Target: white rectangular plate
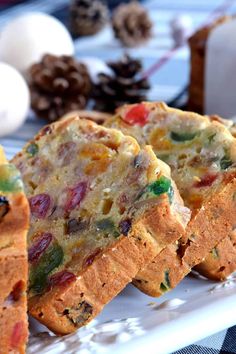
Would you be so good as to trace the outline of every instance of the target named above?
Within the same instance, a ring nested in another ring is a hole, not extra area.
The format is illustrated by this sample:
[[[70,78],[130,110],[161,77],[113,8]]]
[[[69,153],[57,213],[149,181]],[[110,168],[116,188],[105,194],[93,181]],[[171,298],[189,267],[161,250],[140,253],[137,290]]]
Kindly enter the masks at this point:
[[[236,277],[232,277],[224,283],[216,283],[197,276],[192,275],[183,280],[176,289],[158,299],[154,299],[143,294],[134,287],[130,285],[106,307],[102,313],[86,327],[80,329],[74,334],[63,337],[56,337],[44,327],[39,325],[33,319],[31,323],[31,335],[27,354],[33,354],[37,353],[44,354],[92,354],[97,353],[128,354],[132,353],[165,354],[172,352],[233,325],[236,324]]]

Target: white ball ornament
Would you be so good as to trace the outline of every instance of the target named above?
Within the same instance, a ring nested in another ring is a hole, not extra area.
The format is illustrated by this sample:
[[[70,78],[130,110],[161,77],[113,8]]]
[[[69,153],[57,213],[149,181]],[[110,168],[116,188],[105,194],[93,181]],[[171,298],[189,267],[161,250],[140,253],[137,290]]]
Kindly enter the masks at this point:
[[[10,22],[3,30],[0,35],[0,60],[11,65],[24,74],[33,63],[40,61],[43,55],[47,53],[57,55],[74,55],[74,46],[73,41],[67,29],[62,23],[52,16],[42,13],[27,13],[29,14],[19,16]]]
[[[4,63],[0,63],[0,137],[13,133],[16,130],[22,125],[26,118],[29,111],[30,103],[30,95],[28,87],[25,80],[22,76],[17,70],[10,66]]]

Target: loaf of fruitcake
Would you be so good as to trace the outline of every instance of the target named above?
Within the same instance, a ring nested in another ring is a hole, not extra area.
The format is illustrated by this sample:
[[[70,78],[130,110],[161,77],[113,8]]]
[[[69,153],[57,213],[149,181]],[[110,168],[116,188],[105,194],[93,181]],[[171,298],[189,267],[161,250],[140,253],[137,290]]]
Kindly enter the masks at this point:
[[[205,72],[206,54],[207,42],[208,38],[212,31],[219,25],[231,20],[233,18],[230,16],[222,16],[212,23],[202,28],[190,37],[189,41],[189,45],[191,54],[190,65],[190,75],[189,94],[188,109],[199,113],[204,113],[205,93]]]
[[[161,250],[184,234],[189,217],[189,210],[185,208],[173,181],[171,180],[169,167],[157,158],[150,147],[140,148],[136,141],[116,130],[102,127],[93,122],[76,117],[57,122],[43,129],[13,160],[22,173],[31,211],[31,226],[28,236],[28,250],[30,271],[29,276],[28,303],[30,313],[54,332],[60,334],[71,333],[94,318],[110,300],[126,286],[143,266],[150,262]]]
[[[163,103],[142,103],[134,105],[128,105],[121,108],[114,117],[106,122],[106,126],[116,128],[127,134],[136,138],[140,145],[150,144],[158,157],[169,164],[171,168],[172,176],[186,205],[192,212],[192,217],[186,229],[186,234],[178,243],[174,243],[161,252],[154,260],[137,275],[134,284],[149,295],[158,296],[177,285],[180,280],[196,265],[202,261],[216,245],[227,237],[231,237],[235,227],[236,208],[236,140],[230,133],[228,128],[216,119],[202,116],[192,113],[169,108]]]
[[[23,192],[23,185],[20,178],[20,174],[14,165],[8,163],[0,146],[0,290],[0,327],[1,331],[0,340],[0,352],[4,354],[7,353],[25,353],[25,346],[28,338],[27,303],[26,295],[28,270],[27,261],[27,255],[26,238],[29,222],[29,211],[28,202]]]

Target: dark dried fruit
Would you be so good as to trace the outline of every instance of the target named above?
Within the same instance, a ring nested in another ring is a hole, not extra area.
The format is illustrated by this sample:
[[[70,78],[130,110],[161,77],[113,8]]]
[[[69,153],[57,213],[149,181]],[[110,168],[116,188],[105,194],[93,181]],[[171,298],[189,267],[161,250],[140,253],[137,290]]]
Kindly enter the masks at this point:
[[[71,211],[80,205],[81,202],[84,198],[86,194],[87,187],[87,183],[85,182],[79,182],[75,187],[71,188],[68,189],[68,194],[67,201],[65,207],[66,212],[70,212]]]
[[[67,224],[66,227],[66,233],[69,234],[76,233],[85,230],[85,229],[88,225],[88,223],[87,221],[83,221],[79,219],[70,219]]]
[[[126,220],[122,220],[119,225],[119,229],[121,233],[122,234],[126,236],[127,236],[131,228],[131,220],[129,219],[124,219]]]
[[[76,326],[89,320],[93,313],[93,307],[88,302],[84,301],[80,303],[79,303],[78,307],[74,307],[69,309],[66,309],[63,314]]]
[[[98,249],[97,249],[85,259],[84,264],[84,266],[88,266],[92,264],[97,256],[100,254],[101,250],[99,247]]]
[[[14,285],[14,286],[11,292],[8,296],[5,301],[10,303],[14,302],[19,301],[22,295],[25,290],[25,283],[21,280]]]
[[[51,233],[44,232],[46,233],[41,234],[39,238],[35,241],[29,249],[28,252],[28,261],[31,263],[38,261],[41,256],[49,246],[53,239],[53,237]]]
[[[3,196],[0,196],[0,220],[9,212],[10,208],[9,202],[7,198]]]
[[[33,196],[29,200],[29,201],[31,213],[34,217],[40,219],[44,219],[46,216],[50,207],[51,203],[51,199],[49,195],[45,193],[44,193]]]
[[[72,273],[68,271],[62,271],[52,275],[48,280],[48,290],[54,287],[55,286],[66,286],[70,284],[76,280],[76,276]]]

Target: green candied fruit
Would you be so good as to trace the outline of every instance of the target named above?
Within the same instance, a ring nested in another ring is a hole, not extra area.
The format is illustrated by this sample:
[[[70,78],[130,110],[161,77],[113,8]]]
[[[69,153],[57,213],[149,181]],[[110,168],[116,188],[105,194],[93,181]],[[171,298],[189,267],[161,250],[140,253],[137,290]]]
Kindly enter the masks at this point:
[[[219,259],[219,253],[217,248],[216,247],[212,249],[210,253],[211,253],[212,257],[215,259]]]
[[[221,170],[225,170],[229,168],[233,163],[231,159],[226,155],[225,156],[224,155],[220,161],[220,164]]]
[[[154,182],[153,182],[147,186],[144,190],[144,191],[139,194],[138,199],[141,197],[146,198],[147,200],[148,197],[159,196],[162,194],[167,193],[169,200],[170,203],[172,203],[174,194],[174,190],[171,184],[171,180],[168,178],[164,176],[161,176],[159,179]]]
[[[31,143],[26,149],[26,151],[30,157],[32,157],[36,155],[38,153],[39,149],[37,144],[33,143]]]
[[[171,180],[165,177],[166,176],[161,176],[158,180],[150,184],[147,188],[148,191],[151,192],[156,195],[160,195],[164,193],[169,193],[172,186],[171,185]]]
[[[29,289],[35,293],[42,293],[45,288],[47,284],[48,275],[63,262],[64,255],[61,246],[57,244],[53,244],[41,257],[38,263],[35,265],[31,267],[30,277],[29,282]]]
[[[196,137],[197,133],[198,132],[192,133],[183,133],[171,132],[170,136],[172,140],[176,141],[177,142],[181,142],[190,141],[194,139]]]
[[[169,276],[169,270],[166,270],[164,273],[164,279],[162,283],[160,284],[160,288],[161,292],[166,292],[170,290],[171,286]]]
[[[13,164],[7,164],[5,165],[0,165],[0,190],[3,192],[10,193],[19,192],[23,190],[23,184],[21,178],[20,173]]]
[[[120,233],[117,230],[113,221],[109,218],[105,218],[96,222],[96,227],[97,231],[101,231],[101,232],[113,235],[115,237],[119,237]]]

